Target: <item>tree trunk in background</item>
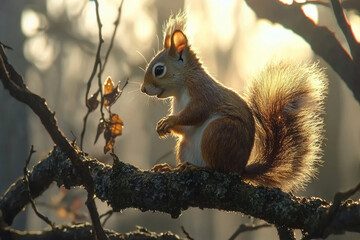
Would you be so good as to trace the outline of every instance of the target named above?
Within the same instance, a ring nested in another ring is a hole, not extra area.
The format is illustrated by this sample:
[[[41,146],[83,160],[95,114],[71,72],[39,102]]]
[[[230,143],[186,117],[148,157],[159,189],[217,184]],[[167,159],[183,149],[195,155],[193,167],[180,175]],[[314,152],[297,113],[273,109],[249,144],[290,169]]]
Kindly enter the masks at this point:
[[[23,174],[23,168],[25,161],[30,150],[28,136],[28,112],[25,105],[20,103],[10,96],[8,92],[2,86],[0,89],[0,183],[0,193],[3,194],[6,190],[17,178]],[[23,53],[23,44],[25,38],[21,31],[21,15],[25,1],[23,0],[18,1],[6,0],[2,0],[0,10],[0,41],[14,49],[8,51],[9,60],[19,72],[21,74],[25,73],[27,63],[24,58]],[[16,219],[14,227],[18,229],[25,229],[25,214],[20,214]],[[4,113],[8,116],[3,117]]]

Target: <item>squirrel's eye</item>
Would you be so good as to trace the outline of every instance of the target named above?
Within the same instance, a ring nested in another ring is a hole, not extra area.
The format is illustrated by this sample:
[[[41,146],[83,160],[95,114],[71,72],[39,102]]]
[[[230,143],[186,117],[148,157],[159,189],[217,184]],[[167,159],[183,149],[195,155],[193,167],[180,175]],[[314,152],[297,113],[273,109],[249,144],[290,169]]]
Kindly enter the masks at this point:
[[[155,65],[153,69],[153,73],[154,77],[159,78],[164,76],[166,72],[166,67],[162,64],[164,63],[159,63],[155,64]]]
[[[164,66],[157,66],[155,69],[155,76],[160,76],[164,71]]]

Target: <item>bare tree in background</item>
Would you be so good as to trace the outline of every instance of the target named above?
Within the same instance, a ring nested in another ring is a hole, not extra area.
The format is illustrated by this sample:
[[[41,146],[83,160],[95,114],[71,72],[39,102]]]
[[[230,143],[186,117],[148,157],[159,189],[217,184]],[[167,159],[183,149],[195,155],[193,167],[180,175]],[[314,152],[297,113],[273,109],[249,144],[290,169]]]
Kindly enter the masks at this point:
[[[48,106],[44,98],[33,93],[26,85],[17,70],[13,68],[6,55],[8,46],[1,42],[0,55],[0,79],[12,97],[25,104],[36,114],[56,146],[50,152],[48,156],[37,164],[29,172],[27,166],[34,151],[32,147],[23,170],[24,174],[5,192],[0,200],[0,239],[175,239],[181,238],[173,233],[155,233],[142,228],[130,233],[122,234],[103,228],[104,221],[114,212],[129,208],[136,208],[142,211],[159,211],[170,214],[174,219],[189,207],[208,208],[238,212],[262,219],[269,223],[258,226],[240,226],[230,239],[233,239],[242,232],[274,225],[278,231],[280,239],[295,239],[294,229],[302,229],[303,239],[325,238],[332,234],[338,234],[346,231],[360,233],[360,202],[348,199],[360,189],[360,184],[346,192],[336,194],[332,202],[317,198],[303,198],[282,192],[278,189],[269,189],[251,186],[241,181],[241,177],[235,174],[228,175],[208,170],[197,170],[186,172],[158,173],[140,170],[133,166],[122,162],[112,152],[113,166],[105,165],[82,151],[80,147],[65,136],[59,127],[54,113]],[[349,54],[336,37],[328,28],[318,26],[305,16],[301,8],[304,3],[296,3],[286,5],[276,0],[246,0],[247,4],[253,9],[259,18],[266,18],[273,22],[279,23],[303,37],[311,46],[314,52],[323,58],[339,75],[353,93],[355,99],[360,102],[360,46],[356,39],[343,11],[343,7],[360,11],[357,0],[347,0],[340,4],[339,0],[323,1],[308,1],[308,3],[324,5],[332,9],[339,25],[344,34],[350,49]],[[103,134],[106,140],[105,151],[111,151],[116,137],[121,133],[122,121],[111,112],[111,106],[120,96],[126,81],[121,84],[115,85],[109,81],[108,89],[103,91],[102,74],[111,51],[112,42],[106,52],[103,48],[102,26],[98,8],[100,3],[95,0],[99,36],[97,52],[92,73],[90,75],[85,99],[88,112],[84,119],[83,137],[85,135],[87,116],[98,108],[101,116],[97,135]],[[47,190],[51,182],[56,182],[58,186],[70,187],[85,187],[87,194],[86,204],[92,223],[58,225],[38,211],[34,200]],[[14,219],[27,204],[30,204],[38,216],[49,225],[50,229],[37,232],[15,230],[11,226]],[[94,199],[95,197],[107,203],[112,210],[107,214],[99,216]],[[122,2],[119,6],[113,37],[120,22]],[[90,87],[94,84],[98,89],[91,95]],[[191,235],[184,230],[185,239],[191,239]],[[107,54],[102,58],[103,50]]]

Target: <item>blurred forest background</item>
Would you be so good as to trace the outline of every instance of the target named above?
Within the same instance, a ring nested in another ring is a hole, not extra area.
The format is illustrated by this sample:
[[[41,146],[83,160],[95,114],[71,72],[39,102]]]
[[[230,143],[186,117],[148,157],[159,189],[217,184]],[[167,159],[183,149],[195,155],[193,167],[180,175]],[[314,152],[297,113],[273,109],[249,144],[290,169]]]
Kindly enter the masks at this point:
[[[149,61],[162,45],[162,26],[171,13],[175,13],[184,8],[188,9],[188,29],[189,41],[196,50],[210,73],[223,83],[241,92],[258,72],[272,59],[288,59],[292,61],[320,61],[321,66],[327,68],[330,90],[326,105],[326,139],[324,149],[324,164],[319,170],[318,178],[309,184],[306,192],[296,193],[305,196],[316,196],[331,200],[336,192],[353,187],[360,179],[360,107],[343,82],[322,59],[314,55],[309,44],[297,35],[279,25],[274,25],[265,20],[258,20],[253,12],[244,1],[234,0],[221,1],[213,0],[180,1],[154,0],[124,1],[120,23],[113,49],[103,76],[110,75],[115,82],[129,78],[129,83],[112,110],[120,115],[124,122],[124,134],[116,139],[115,152],[121,160],[144,169],[150,168],[165,154],[173,149],[175,141],[170,138],[163,140],[159,139],[155,130],[156,122],[168,113],[168,103],[150,99],[138,90],[144,74],[140,67],[145,69],[146,63],[141,54]],[[86,84],[92,70],[98,41],[98,30],[93,2],[86,0],[2,0],[0,8],[0,40],[14,49],[8,52],[9,62],[23,75],[27,85],[31,90],[45,98],[51,109],[55,111],[60,127],[69,138],[79,140],[84,117],[86,113],[85,100]],[[32,144],[37,152],[33,155],[31,165],[44,158],[53,147],[52,141],[37,117],[24,105],[14,99],[0,86],[0,194],[4,193],[11,183],[23,174],[23,167]],[[189,209],[176,220],[165,214],[148,212],[143,213],[138,210],[128,209],[120,213],[115,213],[105,226],[122,233],[134,230],[136,225],[147,227],[152,231],[171,231],[182,236],[181,225],[194,239],[228,239],[241,223],[255,221],[243,215],[212,210]],[[54,186],[36,200],[39,210],[57,223],[88,219],[87,210],[84,206],[85,193],[82,189],[67,190]],[[83,150],[102,161],[109,162],[112,157],[103,154],[104,139],[100,138],[97,144],[93,144],[100,115],[97,111],[90,115]],[[330,8],[308,4],[303,7],[304,12],[320,25],[328,26],[340,40],[345,41]],[[120,0],[100,0],[100,11],[103,27],[104,49],[108,48]],[[29,208],[17,217],[13,226],[18,229],[39,230],[46,226]],[[239,239],[277,239],[276,228],[267,228],[253,232],[240,235]],[[360,13],[348,11],[347,15],[355,35],[360,41]],[[167,154],[161,161],[175,165],[174,154]],[[106,205],[98,201],[100,214],[107,211]],[[354,235],[348,233],[343,239],[353,239]],[[334,235],[328,239],[338,239]]]

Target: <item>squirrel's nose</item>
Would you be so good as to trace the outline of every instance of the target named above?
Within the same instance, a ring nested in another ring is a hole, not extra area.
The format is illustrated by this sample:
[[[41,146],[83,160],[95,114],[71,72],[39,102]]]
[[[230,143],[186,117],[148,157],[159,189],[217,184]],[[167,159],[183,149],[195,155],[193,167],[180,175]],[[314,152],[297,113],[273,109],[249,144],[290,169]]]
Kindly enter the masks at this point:
[[[141,92],[146,93],[146,90],[144,84],[142,84],[141,87]]]

